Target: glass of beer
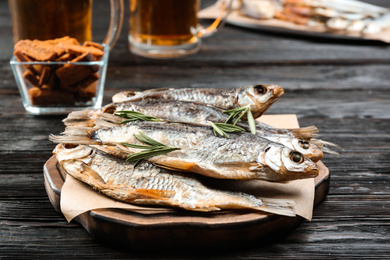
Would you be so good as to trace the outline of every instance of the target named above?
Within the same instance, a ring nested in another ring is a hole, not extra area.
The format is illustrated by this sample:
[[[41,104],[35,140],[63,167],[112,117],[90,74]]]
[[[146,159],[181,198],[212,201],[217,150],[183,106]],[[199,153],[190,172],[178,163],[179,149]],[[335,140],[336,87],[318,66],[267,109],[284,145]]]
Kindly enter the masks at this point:
[[[14,41],[16,44],[19,40],[30,39],[45,40],[58,38],[68,36],[75,38],[80,42],[92,41],[92,0],[8,0],[12,18]],[[123,4],[123,0],[110,0],[111,8],[110,26],[103,43],[110,46],[112,49],[120,33],[122,25],[124,11]]]
[[[129,47],[131,52],[149,58],[175,58],[195,53],[201,48],[201,38],[213,34],[218,26],[224,23],[231,6],[231,0],[223,2],[226,6],[222,9],[222,13],[212,25],[207,28],[203,28],[199,23],[197,15],[200,4],[200,0],[130,0],[130,14]]]

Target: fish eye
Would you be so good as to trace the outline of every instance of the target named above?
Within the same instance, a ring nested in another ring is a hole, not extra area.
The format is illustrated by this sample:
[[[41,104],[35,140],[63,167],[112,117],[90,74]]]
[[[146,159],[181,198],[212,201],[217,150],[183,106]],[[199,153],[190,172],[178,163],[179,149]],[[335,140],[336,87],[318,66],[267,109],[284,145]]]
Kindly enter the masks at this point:
[[[303,155],[297,152],[293,151],[292,153],[291,151],[290,158],[293,162],[294,162],[298,164],[302,163],[304,160],[304,159]]]
[[[265,153],[269,151],[270,149],[270,147],[267,147],[264,151]]]
[[[263,85],[257,85],[253,87],[255,88],[254,89],[256,93],[261,94],[265,94],[267,90],[267,88]]]
[[[299,142],[300,146],[304,149],[309,149],[309,142],[300,140]]]
[[[117,109],[113,106],[111,107],[107,107],[103,112],[105,113],[114,114],[116,110]]]

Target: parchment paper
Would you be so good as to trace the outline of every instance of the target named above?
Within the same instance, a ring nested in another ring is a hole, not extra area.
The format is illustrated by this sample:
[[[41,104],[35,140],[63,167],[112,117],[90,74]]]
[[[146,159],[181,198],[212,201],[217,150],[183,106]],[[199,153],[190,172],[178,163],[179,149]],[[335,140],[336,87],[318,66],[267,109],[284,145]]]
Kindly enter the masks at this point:
[[[271,183],[263,181],[246,181],[218,180],[219,184],[225,188],[247,192],[260,197],[271,198],[289,199],[296,202],[294,209],[295,213],[311,221],[312,216],[314,197],[314,179],[306,179],[293,181],[286,183]],[[117,208],[130,210],[159,211],[167,211],[167,208],[159,208],[139,206],[134,205],[117,201],[97,192],[87,185],[75,179],[71,176],[67,175],[66,180],[61,191],[61,198],[60,202],[61,210],[64,215],[69,222],[78,215],[88,211],[98,209]],[[275,127],[284,128],[295,128],[299,127],[296,115],[263,115],[260,121]]]
[[[376,40],[390,43],[390,28],[376,34],[367,34],[363,35],[358,33],[339,31],[328,31],[325,26],[318,26],[314,27],[295,24],[291,22],[284,21],[276,19],[271,19],[263,20],[251,18],[240,14],[238,10],[233,10],[229,15],[227,19],[227,23],[238,26],[249,28],[275,32],[287,33],[291,33],[303,35],[342,39],[357,39]],[[200,10],[198,17],[202,19],[215,19],[221,14],[220,5],[217,1],[217,3],[207,8]]]

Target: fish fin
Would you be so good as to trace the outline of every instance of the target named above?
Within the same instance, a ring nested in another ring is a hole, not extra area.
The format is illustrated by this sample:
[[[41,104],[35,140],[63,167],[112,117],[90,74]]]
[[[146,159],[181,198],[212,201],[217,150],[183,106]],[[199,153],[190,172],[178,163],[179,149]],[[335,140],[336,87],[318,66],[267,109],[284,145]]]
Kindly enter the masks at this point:
[[[330,149],[328,146],[337,148],[343,151],[344,149],[338,145],[334,143],[326,141],[319,139],[313,139],[309,141],[314,144],[321,149],[322,149],[322,151],[326,153],[331,154],[339,155],[339,153]]]
[[[294,217],[297,215],[294,211],[293,206],[296,204],[295,201],[290,200],[280,199],[262,198],[263,203],[264,204],[258,208],[264,212],[271,213],[286,216]]]
[[[184,171],[188,172],[192,170],[193,168],[197,166],[197,163],[195,162],[191,162],[180,160],[180,158],[177,158],[166,157],[162,158],[157,161],[152,160],[153,164],[162,168],[178,171]]]
[[[89,145],[103,152],[118,158],[125,160],[129,154],[127,150],[121,145]]]
[[[169,170],[176,171],[181,171],[181,169],[170,166],[168,166],[161,164],[157,163],[153,163],[155,166]]]
[[[172,88],[157,88],[153,89],[149,89],[142,92],[140,93],[145,94],[146,94],[158,92],[169,90],[174,89]]]
[[[241,162],[232,162],[230,163],[215,163],[215,167],[223,174],[223,178],[228,179],[232,179],[243,180],[250,179],[254,178],[254,175],[258,176],[258,172],[262,167],[259,163]]]
[[[117,93],[112,96],[112,100],[114,103],[118,103],[129,100],[130,98],[135,96],[137,92],[131,91],[122,91]]]
[[[315,137],[319,131],[318,131],[317,127],[313,126],[308,126],[310,127],[305,127],[293,129],[287,129],[297,138],[299,138],[307,140]]]
[[[140,101],[147,97],[149,95],[158,92],[165,91],[170,89],[172,88],[158,88],[156,89],[151,89],[140,92],[128,91],[120,92],[116,94],[112,97],[112,101],[116,103],[124,102],[128,101],[133,102]]]
[[[106,184],[106,183],[102,177],[94,170],[92,168],[85,164],[82,164],[83,172],[80,173],[85,174],[96,180],[105,184]]]

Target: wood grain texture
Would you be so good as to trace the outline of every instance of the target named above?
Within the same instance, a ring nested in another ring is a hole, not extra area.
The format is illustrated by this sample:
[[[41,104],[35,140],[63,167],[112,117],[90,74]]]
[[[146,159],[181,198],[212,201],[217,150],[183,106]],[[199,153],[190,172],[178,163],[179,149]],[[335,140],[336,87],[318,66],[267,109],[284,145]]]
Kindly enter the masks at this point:
[[[390,73],[390,45],[364,41],[360,42],[340,41],[266,33],[230,26],[225,27],[215,35],[204,40],[202,50],[195,55],[177,60],[148,60],[128,53],[126,36],[128,28],[126,20],[120,39],[110,55],[104,100],[106,105],[114,93],[130,88],[138,90],[161,87],[207,87],[228,88],[260,82],[278,83],[286,90],[284,95],[267,113],[277,114],[296,113],[302,126],[315,125],[320,129],[321,138],[337,143],[345,149],[339,156],[325,155],[323,161],[332,174],[330,190],[326,200],[315,209],[312,222],[305,221],[283,238],[244,247],[239,250],[215,250],[208,252],[201,250],[178,250],[140,252],[115,248],[95,240],[77,223],[69,223],[54,210],[45,191],[42,171],[44,163],[51,157],[54,146],[47,138],[48,134],[62,131],[62,116],[38,117],[26,114],[9,65],[13,47],[11,21],[6,0],[0,0],[0,210],[0,259],[200,259],[390,259],[390,161]],[[104,20],[109,1],[95,1],[94,34],[98,39],[104,37],[107,24]],[[369,2],[390,7],[390,0],[374,0]],[[212,4],[213,0],[205,0],[203,5]]]

